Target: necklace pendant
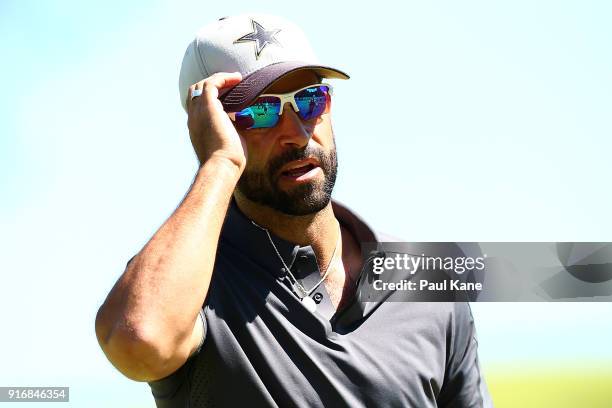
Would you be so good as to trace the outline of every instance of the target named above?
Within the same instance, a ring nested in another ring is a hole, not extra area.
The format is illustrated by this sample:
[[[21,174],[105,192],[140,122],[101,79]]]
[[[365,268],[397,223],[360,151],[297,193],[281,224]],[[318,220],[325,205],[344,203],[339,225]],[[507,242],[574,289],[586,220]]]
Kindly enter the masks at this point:
[[[306,309],[313,313],[315,312],[317,306],[314,300],[308,295],[307,295],[301,299],[302,304],[304,305]]]
[[[308,294],[301,285],[298,284],[297,281],[292,284],[293,291],[298,294],[298,297],[302,299],[303,298],[307,296],[308,296]]]

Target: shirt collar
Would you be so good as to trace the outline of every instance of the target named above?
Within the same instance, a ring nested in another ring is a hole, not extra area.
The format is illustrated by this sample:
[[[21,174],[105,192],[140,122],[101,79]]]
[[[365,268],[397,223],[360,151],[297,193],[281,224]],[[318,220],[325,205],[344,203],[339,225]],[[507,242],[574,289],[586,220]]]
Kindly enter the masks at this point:
[[[233,198],[228,209],[227,216],[221,234],[221,238],[233,246],[238,248],[279,278],[285,275],[284,266],[278,256],[282,258],[286,265],[291,268],[298,254],[313,253],[309,246],[303,247],[276,236],[271,232],[267,233],[265,229],[256,224],[242,213]],[[352,233],[363,249],[363,242],[380,242],[379,237],[365,221],[346,206],[332,199],[332,207],[335,215],[339,222]],[[274,246],[270,244],[270,239],[274,242]],[[278,255],[274,252],[276,247]]]

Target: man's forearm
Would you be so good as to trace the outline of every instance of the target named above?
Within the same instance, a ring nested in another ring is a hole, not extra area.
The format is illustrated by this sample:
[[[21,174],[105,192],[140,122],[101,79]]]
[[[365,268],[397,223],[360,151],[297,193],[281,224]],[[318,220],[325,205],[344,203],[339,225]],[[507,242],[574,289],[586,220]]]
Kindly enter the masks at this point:
[[[184,356],[187,351],[179,349],[188,344],[200,309],[209,287],[220,233],[232,193],[240,174],[239,168],[226,159],[211,159],[201,167],[187,195],[175,211],[134,258],[113,288],[99,311],[96,321],[96,332],[102,348],[113,363],[127,376],[138,377],[138,373],[126,373],[126,371],[147,371],[147,361],[156,366]],[[142,360],[143,367],[131,367],[128,360]],[[135,350],[143,355],[133,356]]]

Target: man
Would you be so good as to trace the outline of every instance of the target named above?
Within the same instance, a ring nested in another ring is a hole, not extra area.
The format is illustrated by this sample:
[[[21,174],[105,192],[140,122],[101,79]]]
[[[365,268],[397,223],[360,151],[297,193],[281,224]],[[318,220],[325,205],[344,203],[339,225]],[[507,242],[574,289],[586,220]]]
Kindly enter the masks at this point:
[[[187,111],[190,137],[201,166],[183,202],[128,265],[97,314],[96,331],[100,345],[111,362],[128,378],[149,382],[158,407],[259,406],[335,407],[344,406],[479,407],[491,404],[478,365],[473,323],[467,303],[412,303],[382,302],[372,305],[358,301],[356,293],[363,284],[361,245],[381,239],[367,224],[347,208],[331,200],[337,165],[335,142],[331,122],[331,86],[322,83],[322,78],[349,78],[342,71],[319,65],[303,33],[294,24],[270,15],[244,15],[222,19],[202,29],[185,53],[179,82],[182,105]]]

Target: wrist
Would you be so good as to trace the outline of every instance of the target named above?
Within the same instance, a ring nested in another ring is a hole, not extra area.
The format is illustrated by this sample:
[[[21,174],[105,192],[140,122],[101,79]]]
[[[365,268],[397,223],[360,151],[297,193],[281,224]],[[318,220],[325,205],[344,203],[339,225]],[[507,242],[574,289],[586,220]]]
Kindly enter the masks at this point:
[[[246,160],[242,160],[231,157],[222,153],[213,153],[208,159],[204,161],[200,167],[200,172],[204,171],[204,169],[214,169],[234,178],[237,181],[240,177],[246,165]]]

